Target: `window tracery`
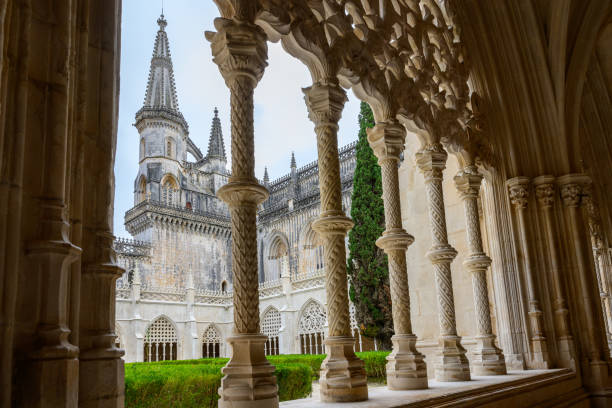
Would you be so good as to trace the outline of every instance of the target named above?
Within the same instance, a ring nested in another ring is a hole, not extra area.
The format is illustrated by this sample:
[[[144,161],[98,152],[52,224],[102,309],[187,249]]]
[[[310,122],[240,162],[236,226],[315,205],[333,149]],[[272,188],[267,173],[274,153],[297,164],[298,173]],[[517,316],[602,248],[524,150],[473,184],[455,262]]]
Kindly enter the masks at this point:
[[[144,341],[144,354],[145,362],[153,361],[176,360],[177,358],[177,343],[178,341],[175,328],[167,318],[163,317],[159,317],[150,324],[146,331]]]
[[[324,308],[318,303],[313,300],[311,300],[302,311],[298,326],[298,332],[300,340],[302,354],[322,354],[324,351],[323,345],[324,335],[324,330],[327,317]]]
[[[221,336],[214,325],[210,324],[208,328],[204,331],[202,339],[203,348],[202,357],[205,358],[213,358],[220,357],[220,352]]]
[[[279,336],[281,325],[281,317],[280,313],[276,308],[272,307],[266,311],[261,321],[261,330],[263,334],[268,336],[268,339],[265,344],[265,355],[277,355],[280,353],[279,340]]]

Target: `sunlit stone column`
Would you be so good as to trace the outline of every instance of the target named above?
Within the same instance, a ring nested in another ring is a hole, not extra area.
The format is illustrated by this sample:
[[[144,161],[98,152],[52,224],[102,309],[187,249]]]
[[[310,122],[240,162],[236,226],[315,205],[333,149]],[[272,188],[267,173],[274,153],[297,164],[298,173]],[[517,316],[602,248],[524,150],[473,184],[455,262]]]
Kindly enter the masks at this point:
[[[217,18],[214,23],[218,33],[207,33],[207,38],[211,40],[214,59],[220,70],[231,93],[231,128],[232,174],[228,183],[218,190],[218,196],[229,205],[232,228],[232,267],[233,277],[234,335],[226,339],[233,351],[231,359],[222,371],[225,375],[221,382],[219,407],[277,407],[278,403],[276,379],[273,366],[268,363],[263,349],[268,336],[260,334],[256,218],[257,206],[268,197],[268,190],[259,184],[254,175],[254,156],[253,97],[254,89],[262,76],[266,65],[267,53],[266,36],[260,28],[249,22]]]
[[[389,261],[389,269],[390,287],[392,302],[392,311],[395,335],[392,337],[393,351],[387,358],[387,382],[389,389],[395,390],[418,389],[423,389],[428,387],[426,366],[423,355],[416,350],[417,337],[413,334],[411,322],[409,289],[407,275],[406,250],[415,239],[402,228],[399,186],[398,165],[401,153],[404,149],[405,133],[405,128],[396,121],[390,121],[377,124],[374,128],[368,129],[368,140],[376,155],[381,168],[386,229],[377,241],[377,245],[387,253]]]
[[[573,338],[570,331],[569,312],[564,293],[564,287],[563,278],[561,274],[560,256],[558,246],[557,233],[554,227],[554,222],[553,207],[555,200],[555,177],[545,175],[537,177],[533,180],[535,186],[536,196],[540,210],[543,216],[547,244],[549,252],[550,262],[550,269],[553,294],[553,307],[555,315],[554,323],[558,341],[558,352],[562,363],[564,367],[576,369],[575,355]]]
[[[464,204],[464,209],[469,253],[463,263],[467,270],[471,272],[476,314],[477,335],[476,339],[477,345],[471,361],[474,375],[495,375],[506,374],[505,358],[502,352],[495,344],[495,336],[492,330],[486,274],[487,270],[491,263],[491,259],[484,253],[480,225],[477,200],[479,195],[481,182],[483,177],[475,166],[467,166],[456,175],[454,179]]]
[[[317,139],[321,214],[319,218],[313,222],[313,229],[318,232],[323,241],[326,273],[326,291],[328,310],[329,334],[325,341],[327,355],[321,366],[320,383],[321,397],[322,401],[358,401],[367,399],[368,394],[364,362],[357,358],[353,350],[354,342],[350,328],[347,283],[345,238],[353,223],[342,210],[341,184],[337,140],[338,122],[347,99],[345,91],[336,83],[324,83],[316,83],[311,87],[304,89],[305,97],[310,119],[314,122]]]
[[[429,210],[429,216],[432,235],[432,247],[427,255],[434,266],[440,330],[440,348],[435,368],[436,377],[437,381],[463,381],[470,380],[469,362],[465,354],[466,350],[461,345],[461,338],[457,335],[451,271],[450,264],[457,254],[456,250],[449,245],[448,241],[442,183],[447,154],[439,142],[435,142],[426,146],[417,153],[417,163],[425,177]]]
[[[519,235],[519,243],[523,256],[524,261],[523,266],[528,296],[528,314],[530,319],[531,335],[532,367],[545,369],[550,367],[550,362],[543,325],[542,314],[538,297],[536,283],[534,275],[531,249],[532,243],[529,238],[528,230],[527,211],[529,199],[529,178],[525,177],[515,177],[506,182],[508,188],[510,200],[515,209],[517,216]]]

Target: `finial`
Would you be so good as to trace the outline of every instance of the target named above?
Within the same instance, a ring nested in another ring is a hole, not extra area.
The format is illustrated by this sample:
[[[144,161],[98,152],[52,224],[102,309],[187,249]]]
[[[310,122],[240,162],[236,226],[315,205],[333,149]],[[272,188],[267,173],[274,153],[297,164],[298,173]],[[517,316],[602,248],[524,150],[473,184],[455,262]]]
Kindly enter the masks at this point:
[[[165,20],[163,12],[163,7],[162,9],[162,13],[158,19],[157,22],[159,26],[161,31],[163,31],[167,25],[167,21]]]
[[[218,110],[216,106],[214,109],[214,117],[217,118],[218,116]]]
[[[291,159],[291,166],[292,168],[296,168],[297,166],[296,167],[296,162],[293,150],[292,152]]]
[[[263,179],[265,184],[268,184],[269,182],[269,176],[268,172],[267,167],[264,167],[264,177]]]

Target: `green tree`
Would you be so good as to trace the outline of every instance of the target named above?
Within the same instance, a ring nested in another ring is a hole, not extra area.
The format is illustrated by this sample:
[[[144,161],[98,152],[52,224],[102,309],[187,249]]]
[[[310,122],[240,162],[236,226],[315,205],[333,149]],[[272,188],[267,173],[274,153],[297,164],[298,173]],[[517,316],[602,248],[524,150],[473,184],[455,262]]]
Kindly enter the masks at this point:
[[[362,335],[371,338],[376,338],[382,349],[391,349],[390,339],[394,332],[392,319],[387,256],[375,243],[385,229],[384,206],[382,196],[381,170],[376,157],[368,143],[366,129],[375,126],[372,110],[367,103],[362,102],[359,117],[360,130],[356,150],[356,166],[354,175],[351,210],[351,216],[355,224],[349,234],[349,257],[347,263],[347,270],[350,286],[349,295],[356,308],[355,316]]]

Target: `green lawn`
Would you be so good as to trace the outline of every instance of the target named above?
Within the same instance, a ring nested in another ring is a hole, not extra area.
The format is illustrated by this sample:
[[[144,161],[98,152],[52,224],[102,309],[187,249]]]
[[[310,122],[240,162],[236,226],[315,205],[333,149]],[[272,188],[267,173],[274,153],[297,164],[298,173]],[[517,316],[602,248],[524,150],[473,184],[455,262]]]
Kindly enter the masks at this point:
[[[142,408],[147,407],[216,407],[221,377],[221,369],[229,359],[225,358],[214,358],[210,359],[184,360],[144,363],[129,363],[125,365],[125,406]],[[307,397],[311,392],[312,381],[318,378],[321,363],[326,355],[281,355],[267,357],[274,366],[279,388],[279,397],[281,401]],[[356,354],[364,361],[368,379],[377,382],[385,382],[385,358],[390,352],[364,352]]]

